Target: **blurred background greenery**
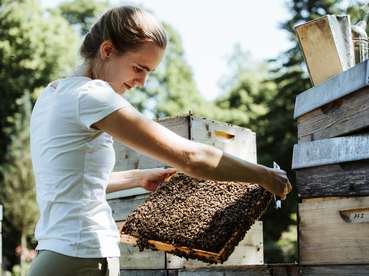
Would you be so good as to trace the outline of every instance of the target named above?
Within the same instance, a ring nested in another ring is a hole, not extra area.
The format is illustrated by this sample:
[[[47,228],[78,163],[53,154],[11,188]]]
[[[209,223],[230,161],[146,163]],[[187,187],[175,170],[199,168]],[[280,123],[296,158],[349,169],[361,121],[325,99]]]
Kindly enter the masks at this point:
[[[34,181],[29,150],[29,121],[32,108],[43,87],[53,80],[67,75],[80,61],[78,54],[78,47],[83,36],[100,13],[110,7],[110,2],[95,0],[79,0],[67,1],[54,8],[44,9],[37,0],[0,0],[0,97],[0,204],[4,206],[3,237],[3,270],[12,271],[14,275],[24,275],[30,261],[34,255],[35,240],[33,234],[38,215],[35,199]],[[275,161],[288,171],[290,178],[294,183],[294,174],[290,171],[293,145],[296,141],[296,126],[293,116],[294,100],[297,94],[311,87],[300,49],[293,28],[296,24],[305,22],[327,14],[350,14],[353,23],[364,16],[358,6],[362,1],[352,1],[344,6],[342,1],[330,0],[314,1],[306,0],[302,1],[288,0],[286,4],[289,11],[289,18],[279,26],[288,33],[292,47],[274,59],[259,63],[255,63],[250,55],[238,45],[234,46],[233,53],[228,61],[227,76],[222,82],[222,95],[211,101],[205,100],[199,92],[190,67],[186,60],[180,34],[172,26],[164,22],[170,41],[164,60],[155,73],[149,78],[145,89],[136,89],[127,93],[127,98],[144,114],[153,118],[186,114],[190,110],[195,115],[226,122],[251,129],[257,134],[258,162],[269,166]],[[283,204],[283,208],[277,211],[272,208],[263,215],[265,259],[265,263],[282,262],[295,262],[297,258],[296,212],[297,198],[294,190]]]

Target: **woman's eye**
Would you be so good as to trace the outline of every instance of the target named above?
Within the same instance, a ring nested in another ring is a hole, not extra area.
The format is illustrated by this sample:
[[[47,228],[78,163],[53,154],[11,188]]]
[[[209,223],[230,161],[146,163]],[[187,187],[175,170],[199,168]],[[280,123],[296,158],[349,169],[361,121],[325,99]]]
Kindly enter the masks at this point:
[[[140,73],[144,70],[138,67],[135,66],[133,67],[135,72]]]

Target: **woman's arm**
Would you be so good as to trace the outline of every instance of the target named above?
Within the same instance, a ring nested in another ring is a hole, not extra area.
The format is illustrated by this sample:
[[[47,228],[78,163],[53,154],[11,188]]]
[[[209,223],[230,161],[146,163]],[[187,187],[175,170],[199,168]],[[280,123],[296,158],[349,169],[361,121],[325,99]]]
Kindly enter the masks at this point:
[[[107,187],[106,192],[109,193],[127,189],[136,188],[141,186],[141,180],[139,170],[127,170],[129,171],[124,171],[112,172]]]
[[[165,169],[157,168],[153,168],[155,169],[136,170],[120,171],[116,172],[112,172],[107,186],[106,193],[116,192],[117,191],[140,187],[145,189],[149,191],[153,191],[168,177],[176,172],[176,170],[171,168]]]
[[[157,123],[144,117],[132,107],[124,107],[112,113],[103,119],[95,123],[93,127],[107,132],[117,140],[133,149],[174,167],[188,175],[195,177],[219,181],[236,181],[257,183],[284,199],[287,193],[291,190],[291,186],[286,176],[284,171],[271,169],[266,167],[248,162],[226,153],[214,147],[189,140],[178,135]]]

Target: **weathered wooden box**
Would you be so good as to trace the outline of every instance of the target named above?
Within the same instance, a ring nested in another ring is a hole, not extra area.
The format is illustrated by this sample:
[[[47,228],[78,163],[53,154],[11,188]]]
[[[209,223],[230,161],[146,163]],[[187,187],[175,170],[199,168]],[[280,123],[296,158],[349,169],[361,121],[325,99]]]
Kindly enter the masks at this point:
[[[347,15],[338,16],[332,15],[327,15],[296,26],[295,28],[310,76],[311,82],[315,85],[319,84],[333,76],[346,70],[354,65],[354,51],[351,39],[351,30],[350,17]]]
[[[297,121],[298,127],[298,138],[299,142],[312,141],[346,135],[359,132],[368,131],[369,121],[369,59],[332,78],[318,86],[312,88],[298,95],[296,99],[294,117]]]
[[[160,123],[181,136],[194,141],[212,145],[245,160],[256,163],[256,138],[255,133],[247,129],[228,124],[191,116],[178,117],[165,119],[158,121]],[[169,254],[147,250],[139,252],[138,248],[123,244],[121,244],[121,269],[171,269],[184,268],[207,267],[211,265],[198,261],[188,260]],[[244,240],[238,245],[233,253],[225,263],[217,266],[253,264],[263,264],[263,233],[262,222],[257,221],[248,232]],[[118,223],[124,221],[130,212],[137,206],[143,203],[148,196],[148,192],[142,189],[131,189],[131,190],[116,192],[107,195],[108,201],[112,209],[114,218]],[[155,160],[139,154],[125,146],[115,142],[116,162],[115,171],[161,167],[166,165]]]
[[[368,60],[353,67],[346,71],[299,95],[296,100],[294,116],[297,120],[298,128],[298,144],[294,146],[292,167],[296,172],[296,185],[300,202],[298,206],[299,218],[298,228],[299,252],[299,260],[302,265],[321,264],[369,264],[369,131],[369,73]]]
[[[369,134],[325,139],[302,143],[295,145],[293,159],[293,167],[296,171],[296,183],[301,202],[298,207],[299,213],[299,259],[301,264],[340,264],[369,263],[369,154]]]
[[[303,199],[299,206],[300,225],[299,228],[300,264],[358,264],[369,263],[369,196],[364,197],[337,197],[321,198]]]
[[[326,196],[358,196],[369,195],[369,134],[361,134],[359,135],[333,138],[301,143],[294,146],[292,168],[296,171],[297,187],[298,193],[301,198],[319,197]]]

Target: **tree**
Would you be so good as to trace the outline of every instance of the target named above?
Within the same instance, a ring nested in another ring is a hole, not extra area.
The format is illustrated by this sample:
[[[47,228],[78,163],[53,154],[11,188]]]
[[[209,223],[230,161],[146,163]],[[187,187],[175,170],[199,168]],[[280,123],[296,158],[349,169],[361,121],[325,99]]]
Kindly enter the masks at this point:
[[[225,93],[214,101],[215,107],[214,112],[208,114],[211,118],[244,127],[249,128],[254,131],[258,130],[256,126],[259,117],[267,112],[268,107],[265,103],[268,97],[275,92],[272,83],[264,83],[263,80],[267,75],[268,69],[267,64],[253,60],[248,52],[244,52],[240,45],[236,44],[227,64],[228,74],[221,79],[225,80],[220,84]]]
[[[2,62],[0,69],[0,89],[1,93],[0,110],[0,180],[1,186],[0,193],[1,203],[4,207],[5,213],[4,224],[4,255],[10,257],[15,254],[10,241],[19,234],[21,238],[19,242],[25,248],[25,238],[34,228],[36,203],[34,197],[34,185],[28,143],[29,116],[32,104],[35,100],[40,89],[52,80],[61,77],[71,69],[75,59],[75,47],[77,39],[72,29],[66,20],[59,16],[44,12],[36,0],[2,0],[0,11],[0,58]],[[6,237],[5,233],[12,236]]]
[[[45,14],[40,8],[36,0],[20,0],[16,1],[8,0],[1,1],[0,18],[0,58],[2,62],[0,69],[0,83],[1,99],[0,108],[0,165],[4,162],[9,142],[9,135],[12,131],[12,127],[14,124],[14,116],[17,112],[19,107],[17,103],[17,99],[21,98],[24,93],[29,93],[33,94],[33,99],[37,96],[33,93],[38,89],[46,85],[49,81],[58,77],[69,70],[75,59],[74,50],[72,50],[76,42],[76,38],[72,30],[68,24],[63,18],[49,14]]]
[[[27,247],[27,236],[32,235],[38,215],[38,210],[35,201],[35,184],[30,153],[29,136],[29,123],[32,107],[31,102],[30,93],[26,93],[23,97],[17,100],[20,107],[20,112],[15,115],[14,134],[10,137],[11,141],[9,148],[9,153],[7,157],[7,162],[0,169],[3,179],[3,187],[0,196],[1,201],[4,205],[4,215],[7,219],[6,221],[11,224],[13,228],[20,232],[21,242],[21,268],[24,266],[25,260],[24,252]]]
[[[67,1],[63,3],[51,12],[59,13],[63,17],[73,26],[75,26],[82,35],[86,34],[96,19],[96,17],[100,15],[103,11],[109,7],[109,1],[101,1],[79,0],[74,0],[70,1]]]
[[[258,118],[260,126],[258,129],[258,152],[262,152],[260,161],[264,164],[270,165],[273,160],[277,161],[283,168],[287,170],[290,179],[294,184],[294,175],[291,170],[292,154],[293,145],[297,142],[297,133],[296,122],[293,118],[293,114],[295,97],[300,93],[310,88],[311,84],[305,69],[304,60],[294,30],[294,26],[300,23],[306,22],[328,14],[340,14],[342,11],[340,7],[340,1],[331,0],[315,1],[310,0],[300,1],[295,0],[287,2],[287,6],[291,13],[291,18],[281,25],[282,29],[288,32],[290,39],[293,43],[293,47],[285,52],[277,59],[271,61],[270,64],[274,67],[271,71],[272,77],[265,81],[275,83],[277,92],[272,99],[266,102],[269,107],[268,112]],[[287,226],[295,223],[289,214],[296,213],[297,199],[295,190],[286,200],[283,212],[273,210],[267,213],[264,218],[266,233],[266,244],[269,245],[271,254],[265,257],[268,262],[281,261],[280,257],[276,258],[275,256],[281,256],[281,248],[276,247],[274,241],[279,240],[282,232],[287,230]]]

